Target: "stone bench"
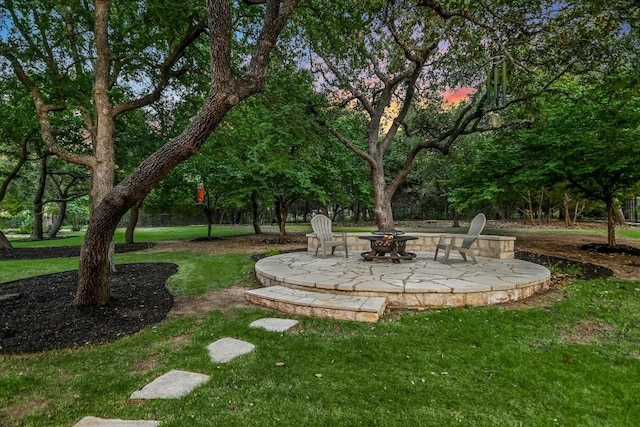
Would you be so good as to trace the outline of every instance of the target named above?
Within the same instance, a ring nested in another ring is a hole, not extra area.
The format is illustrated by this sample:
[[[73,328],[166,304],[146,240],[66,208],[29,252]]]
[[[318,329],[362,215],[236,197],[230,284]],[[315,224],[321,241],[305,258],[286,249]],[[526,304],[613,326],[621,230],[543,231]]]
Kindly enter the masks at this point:
[[[514,251],[515,237],[511,236],[489,235],[480,235],[478,239],[472,244],[471,248],[476,250],[476,256],[499,259],[514,259]],[[418,238],[415,240],[408,241],[406,246],[407,251],[416,252],[435,252],[437,243],[442,233],[434,233],[406,232],[405,236],[412,236]],[[371,236],[370,232],[353,232],[347,234],[347,238],[348,250],[353,253],[368,251],[371,249],[369,240],[359,239],[359,236]],[[307,251],[312,252],[316,252],[317,240],[315,233],[306,234],[307,240]],[[465,235],[463,234],[457,234],[443,233],[447,236],[454,236],[455,245],[461,245]],[[341,238],[342,233],[333,233],[337,238]],[[336,253],[342,250],[338,248]]]

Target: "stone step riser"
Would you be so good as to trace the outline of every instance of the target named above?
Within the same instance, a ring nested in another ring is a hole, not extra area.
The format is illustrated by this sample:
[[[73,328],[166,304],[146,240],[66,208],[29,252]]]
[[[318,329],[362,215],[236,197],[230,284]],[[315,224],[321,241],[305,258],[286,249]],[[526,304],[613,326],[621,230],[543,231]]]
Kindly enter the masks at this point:
[[[247,291],[246,297],[249,302],[278,311],[296,315],[312,317],[321,317],[345,320],[376,323],[383,314],[386,307],[386,299],[382,297],[363,297],[342,295],[338,296],[334,294],[290,289],[279,286],[270,287]]]

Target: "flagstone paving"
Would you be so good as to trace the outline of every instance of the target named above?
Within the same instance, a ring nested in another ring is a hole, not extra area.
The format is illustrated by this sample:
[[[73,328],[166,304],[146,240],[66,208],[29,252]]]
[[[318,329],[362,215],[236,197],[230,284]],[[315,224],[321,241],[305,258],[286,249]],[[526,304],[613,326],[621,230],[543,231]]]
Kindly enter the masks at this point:
[[[311,252],[296,252],[267,257],[257,262],[255,267],[257,276],[264,288],[247,292],[247,299],[254,303],[286,312],[307,316],[322,315],[333,317],[330,312],[314,310],[320,300],[324,304],[336,295],[344,296],[341,304],[357,306],[362,297],[385,297],[387,307],[419,309],[473,305],[482,306],[517,301],[549,288],[551,272],[543,266],[522,260],[477,257],[477,264],[466,262],[457,254],[452,254],[447,265],[433,259],[433,253],[419,252],[415,259],[394,263],[386,261],[366,261],[356,256],[349,258],[338,256],[323,258],[317,257]],[[304,295],[304,290],[317,293],[313,295]],[[281,286],[297,292],[282,291]],[[360,309],[343,308],[355,311]],[[348,298],[353,298],[350,304]]]

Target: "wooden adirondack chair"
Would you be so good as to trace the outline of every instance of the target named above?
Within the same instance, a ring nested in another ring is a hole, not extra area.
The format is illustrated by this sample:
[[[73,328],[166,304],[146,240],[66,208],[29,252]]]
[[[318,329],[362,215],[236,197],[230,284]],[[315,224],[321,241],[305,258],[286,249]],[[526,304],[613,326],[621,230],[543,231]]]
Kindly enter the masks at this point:
[[[448,261],[451,250],[455,250],[459,252],[465,261],[467,261],[466,255],[468,254],[472,259],[474,264],[477,264],[476,259],[474,254],[470,247],[477,239],[486,224],[486,216],[482,213],[480,213],[475,216],[471,222],[468,232],[464,237],[462,244],[458,246],[453,245],[455,235],[441,235],[438,243],[437,244],[434,260],[436,260],[439,249],[443,249],[445,251],[442,263],[447,263]]]
[[[323,215],[317,215],[311,219],[311,225],[317,237],[318,243],[315,254],[317,257],[319,248],[322,248],[322,258],[326,257],[327,248],[331,248],[331,254],[333,255],[336,247],[344,246],[345,255],[348,259],[347,240],[346,233],[342,233],[342,240],[335,240],[333,236],[331,219]]]

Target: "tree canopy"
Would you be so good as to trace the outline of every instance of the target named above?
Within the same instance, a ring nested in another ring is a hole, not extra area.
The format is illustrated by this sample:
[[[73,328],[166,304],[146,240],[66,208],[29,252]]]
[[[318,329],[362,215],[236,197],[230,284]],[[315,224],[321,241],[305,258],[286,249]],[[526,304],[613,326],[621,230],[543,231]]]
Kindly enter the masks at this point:
[[[598,2],[572,2],[560,5],[547,1],[474,3],[463,1],[438,2],[424,0],[420,1],[366,2],[332,2],[331,7],[322,7],[322,1],[313,2],[302,22],[310,51],[310,68],[317,76],[319,86],[330,92],[336,106],[318,113],[318,117],[340,143],[352,150],[369,164],[375,200],[378,228],[393,227],[392,198],[409,174],[419,153],[424,150],[436,150],[446,155],[461,136],[491,130],[501,122],[488,120],[489,116],[544,92],[555,81],[569,71],[580,72],[598,62],[612,48],[611,38],[618,38],[626,23],[625,2],[605,5]],[[333,122],[333,113],[344,109],[360,111],[367,120],[366,129],[357,140],[347,137]],[[474,88],[473,95],[457,109],[445,109],[441,97],[447,92],[464,86]],[[403,134],[405,138],[404,158],[395,171],[385,172],[385,158],[391,146]],[[496,63],[504,64],[499,72],[491,68]]]

